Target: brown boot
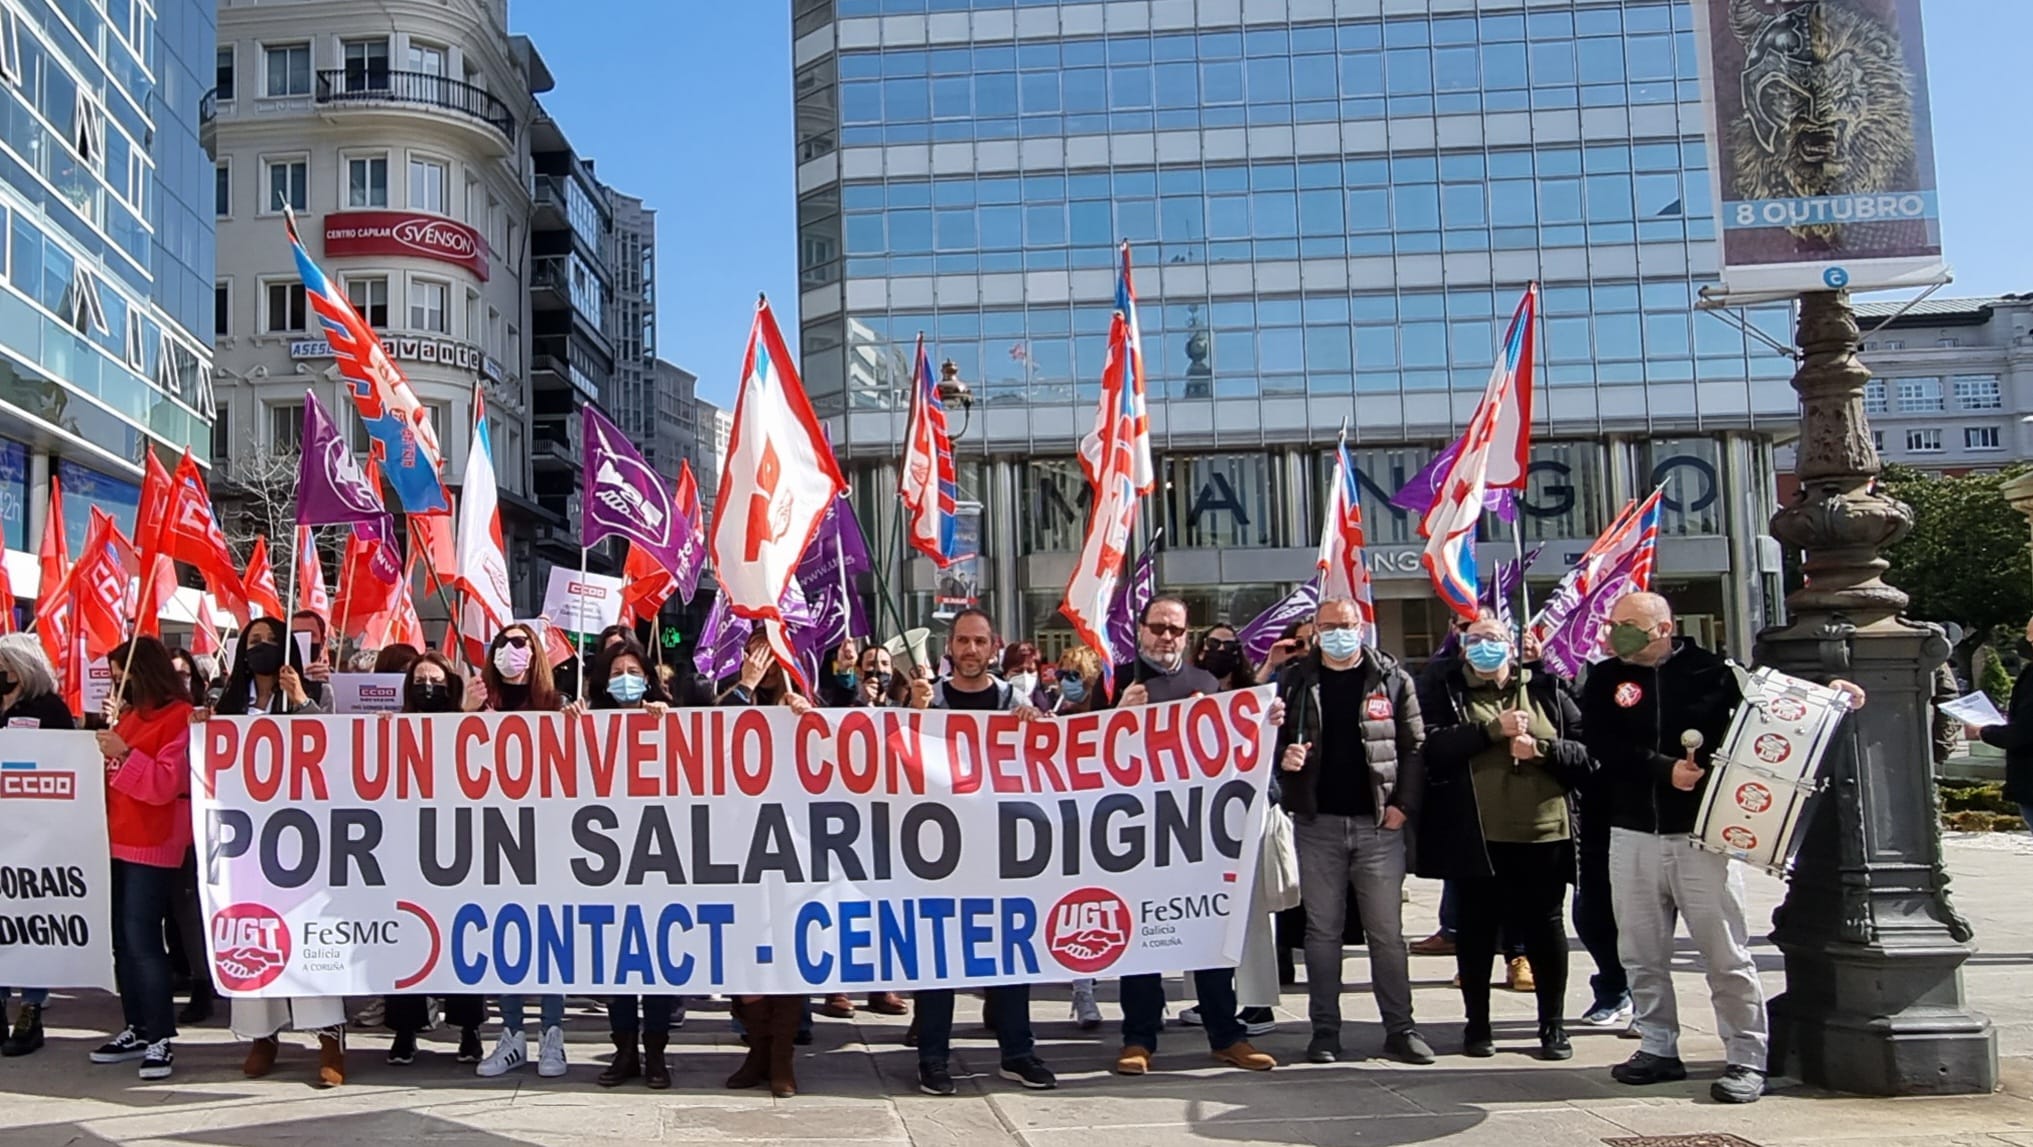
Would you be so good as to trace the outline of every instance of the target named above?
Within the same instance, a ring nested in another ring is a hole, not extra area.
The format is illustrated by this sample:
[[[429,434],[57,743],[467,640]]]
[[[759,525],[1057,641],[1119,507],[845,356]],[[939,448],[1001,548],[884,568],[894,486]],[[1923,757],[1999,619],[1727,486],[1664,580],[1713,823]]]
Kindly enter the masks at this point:
[[[668,1036],[644,1034],[643,1041],[642,1073],[648,1089],[663,1090],[670,1088],[672,1082],[668,1064],[665,1057]]]
[[[637,1049],[635,1036],[617,1034],[612,1037],[615,1048],[615,1054],[609,1066],[596,1076],[596,1081],[600,1086],[612,1088],[643,1073]]]
[[[894,992],[871,993],[868,999],[867,1009],[878,1014],[896,1016],[906,1014],[908,1009],[903,1000]]]
[[[253,1079],[265,1077],[272,1071],[279,1053],[279,1041],[273,1036],[255,1039],[243,1063],[243,1072],[247,1078]]]
[[[764,1005],[769,1009],[770,1041],[768,1067],[771,1091],[776,1098],[790,1098],[796,1095],[796,1082],[794,1074],[795,1039],[804,1009],[804,999],[793,996],[770,997]]]
[[[746,1057],[738,1069],[725,1081],[728,1089],[744,1089],[757,1087],[768,1080],[771,1039],[768,1023],[767,999],[748,1004],[737,997],[731,1004],[731,1013],[745,1028],[748,1047]]]
[[[345,1082],[344,1045],[342,1034],[319,1034],[319,1061],[318,1080],[322,1086],[331,1087],[342,1086]]]

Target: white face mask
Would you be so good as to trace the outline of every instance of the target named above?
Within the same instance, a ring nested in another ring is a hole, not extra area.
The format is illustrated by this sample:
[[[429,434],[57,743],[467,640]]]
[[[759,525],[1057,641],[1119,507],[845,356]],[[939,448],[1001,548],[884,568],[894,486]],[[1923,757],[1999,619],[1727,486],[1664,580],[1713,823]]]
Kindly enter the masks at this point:
[[[1035,691],[1038,685],[1038,674],[1034,671],[1012,674],[1006,680],[1019,695],[1026,697]]]

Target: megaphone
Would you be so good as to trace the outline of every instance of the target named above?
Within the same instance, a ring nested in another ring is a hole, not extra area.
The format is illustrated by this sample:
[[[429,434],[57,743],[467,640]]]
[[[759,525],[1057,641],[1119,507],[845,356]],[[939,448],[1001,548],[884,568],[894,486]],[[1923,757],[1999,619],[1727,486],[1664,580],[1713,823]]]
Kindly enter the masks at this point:
[[[906,631],[903,636],[888,639],[884,646],[894,660],[904,658],[907,650],[913,665],[929,665],[925,644],[930,632],[929,628],[917,627]]]

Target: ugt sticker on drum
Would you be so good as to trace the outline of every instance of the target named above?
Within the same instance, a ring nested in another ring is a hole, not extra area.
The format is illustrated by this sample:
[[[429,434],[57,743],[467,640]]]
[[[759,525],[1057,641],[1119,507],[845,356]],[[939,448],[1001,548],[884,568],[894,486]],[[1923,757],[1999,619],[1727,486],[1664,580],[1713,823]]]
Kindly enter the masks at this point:
[[[1814,796],[1821,791],[1820,764],[1851,701],[1848,694],[1764,668],[1742,676],[1744,699],[1712,764],[1706,797],[1692,834],[1696,844],[1785,876],[1797,848],[1796,837]]]

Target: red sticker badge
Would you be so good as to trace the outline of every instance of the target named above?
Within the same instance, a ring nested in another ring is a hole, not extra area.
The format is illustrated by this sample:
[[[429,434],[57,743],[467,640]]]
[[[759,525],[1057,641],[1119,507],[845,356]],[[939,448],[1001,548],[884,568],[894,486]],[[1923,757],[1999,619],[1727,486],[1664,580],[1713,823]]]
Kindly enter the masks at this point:
[[[1614,691],[1613,698],[1617,705],[1624,708],[1633,708],[1643,699],[1643,689],[1634,682],[1625,682],[1618,685]]]
[[[1368,719],[1378,721],[1391,719],[1393,712],[1392,702],[1387,697],[1380,695],[1373,695],[1368,698],[1366,710]]]

